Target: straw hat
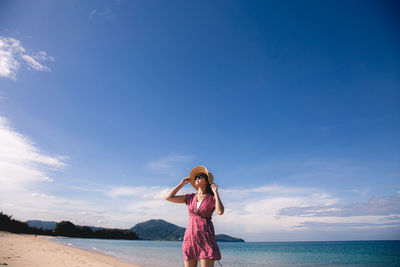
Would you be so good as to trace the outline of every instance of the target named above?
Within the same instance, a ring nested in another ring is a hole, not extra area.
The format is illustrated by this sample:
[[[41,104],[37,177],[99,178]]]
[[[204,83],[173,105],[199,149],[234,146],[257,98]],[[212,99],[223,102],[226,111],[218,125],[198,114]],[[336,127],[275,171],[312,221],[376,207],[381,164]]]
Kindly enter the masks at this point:
[[[195,178],[198,174],[202,173],[207,175],[208,176],[208,180],[210,184],[214,184],[213,183],[214,178],[211,172],[208,172],[205,166],[195,166],[191,171],[189,176],[190,178],[190,182],[193,187],[197,190],[198,190],[198,188],[195,184]]]

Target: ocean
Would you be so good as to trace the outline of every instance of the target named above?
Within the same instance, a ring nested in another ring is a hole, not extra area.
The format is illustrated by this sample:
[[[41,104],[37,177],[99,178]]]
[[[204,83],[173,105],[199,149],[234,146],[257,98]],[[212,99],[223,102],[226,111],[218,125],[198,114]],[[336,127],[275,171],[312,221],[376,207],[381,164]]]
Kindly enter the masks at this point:
[[[400,266],[400,241],[333,241],[331,242],[228,242],[218,242],[222,258],[220,262],[224,267],[265,266]],[[136,264],[143,267],[183,266],[182,241],[152,241],[136,240],[132,241],[122,240],[89,239],[75,238],[50,238],[50,240],[66,245],[100,253],[114,257],[126,262]],[[213,266],[220,266],[217,261]]]

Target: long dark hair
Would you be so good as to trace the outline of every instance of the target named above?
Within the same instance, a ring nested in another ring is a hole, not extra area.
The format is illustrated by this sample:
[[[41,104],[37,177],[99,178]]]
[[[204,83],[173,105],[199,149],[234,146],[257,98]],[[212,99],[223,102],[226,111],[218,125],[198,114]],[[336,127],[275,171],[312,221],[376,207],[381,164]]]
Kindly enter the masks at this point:
[[[208,179],[208,174],[206,180],[207,180],[206,191],[207,193],[213,195],[214,197],[214,194],[211,188],[211,186]]]

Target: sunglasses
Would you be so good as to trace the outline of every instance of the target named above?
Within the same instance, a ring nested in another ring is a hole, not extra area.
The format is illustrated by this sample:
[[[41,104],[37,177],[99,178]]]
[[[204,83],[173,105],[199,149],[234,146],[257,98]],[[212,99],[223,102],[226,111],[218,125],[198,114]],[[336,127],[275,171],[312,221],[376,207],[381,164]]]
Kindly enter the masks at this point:
[[[203,174],[200,174],[196,176],[195,179],[195,180],[199,179],[200,180],[203,178],[207,178],[207,176]]]

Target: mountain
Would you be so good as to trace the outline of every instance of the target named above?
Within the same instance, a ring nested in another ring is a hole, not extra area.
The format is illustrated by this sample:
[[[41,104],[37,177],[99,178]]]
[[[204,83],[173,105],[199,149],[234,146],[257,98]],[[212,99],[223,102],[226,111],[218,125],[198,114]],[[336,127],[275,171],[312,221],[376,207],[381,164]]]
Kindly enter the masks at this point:
[[[182,240],[186,229],[160,219],[158,220],[152,219],[145,222],[139,223],[134,226],[130,230],[134,231],[138,234],[140,239],[151,240],[166,240],[173,241]]]
[[[185,233],[186,228],[180,227],[176,225],[160,219],[156,220],[152,219],[145,222],[139,223],[130,229],[138,234],[140,239],[151,240],[159,240],[178,241],[182,241]],[[224,234],[216,235],[216,241],[223,242],[246,242],[242,239],[232,237]]]
[[[51,221],[47,221],[33,220],[29,220],[25,222],[31,227],[35,227],[39,229],[48,230],[53,230],[56,226],[57,222]]]

